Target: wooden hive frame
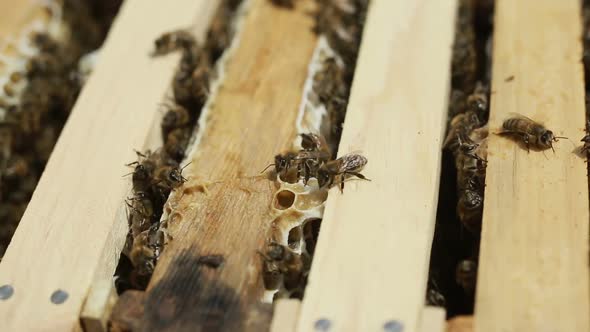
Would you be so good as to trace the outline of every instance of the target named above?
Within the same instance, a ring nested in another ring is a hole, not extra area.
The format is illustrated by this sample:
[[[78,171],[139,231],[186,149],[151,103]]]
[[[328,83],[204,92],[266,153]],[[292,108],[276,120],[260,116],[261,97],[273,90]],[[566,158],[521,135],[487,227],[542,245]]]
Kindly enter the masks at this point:
[[[423,305],[436,214],[442,147],[450,85],[450,67],[457,1],[407,1],[371,0],[340,146],[340,154],[360,149],[370,161],[364,172],[372,182],[350,182],[343,196],[335,189],[328,195],[321,234],[303,301],[278,300],[270,323],[270,307],[259,303],[263,293],[257,249],[262,248],[277,212],[271,208],[277,189],[268,179],[257,175],[275,153],[291,148],[298,131],[296,124],[307,71],[318,41],[311,31],[313,0],[300,0],[293,11],[273,7],[268,0],[249,0],[240,19],[239,39],[225,58],[224,77],[203,117],[199,140],[188,158],[194,162],[186,168],[187,186],[206,188],[174,197],[173,204],[192,206],[182,222],[169,227],[174,238],[164,253],[147,290],[127,300],[145,303],[147,309],[170,299],[171,311],[140,311],[141,330],[197,330],[203,321],[180,319],[193,303],[209,318],[208,302],[186,302],[189,296],[203,300],[224,293],[225,326],[255,331],[270,327],[272,331],[444,331],[444,310]],[[99,64],[80,97],[0,267],[0,285],[12,285],[15,294],[0,302],[0,318],[4,331],[102,330],[114,298],[111,279],[127,233],[124,200],[130,189],[130,181],[121,179],[134,148],[151,149],[159,145],[159,104],[166,98],[179,58],[176,54],[159,60],[148,57],[155,38],[164,32],[188,26],[201,39],[220,1],[175,0],[166,6],[143,0],[127,0],[105,43]],[[584,160],[572,152],[570,143],[562,139],[553,153],[527,152],[504,137],[490,135],[479,276],[474,324],[474,331],[590,331],[590,301],[588,256],[588,183]],[[496,0],[490,129],[499,128],[510,112],[519,112],[549,124],[557,135],[578,138],[584,133],[584,81],[581,63],[581,8],[578,1]],[[200,256],[212,254],[227,257],[220,272],[205,270],[190,263]],[[57,306],[50,301],[51,294],[60,288],[68,293],[67,301]],[[138,47],[126,47],[131,39]],[[190,288],[203,283],[203,290]],[[177,298],[174,292],[188,293]]]

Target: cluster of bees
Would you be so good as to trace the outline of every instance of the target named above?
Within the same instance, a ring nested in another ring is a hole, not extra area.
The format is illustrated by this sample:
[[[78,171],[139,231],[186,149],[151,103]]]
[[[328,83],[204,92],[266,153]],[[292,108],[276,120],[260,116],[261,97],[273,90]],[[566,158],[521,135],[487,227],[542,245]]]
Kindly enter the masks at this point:
[[[276,175],[284,179],[294,179],[289,176],[295,174],[295,181],[302,180],[306,185],[311,177],[317,180],[320,189],[328,188],[336,184],[340,186],[340,190],[343,191],[345,180],[352,175],[360,179],[369,180],[360,172],[369,161],[363,156],[355,153],[347,154],[332,161],[328,145],[323,137],[312,133],[306,134],[301,134],[301,141],[302,149],[297,152],[290,151],[283,154],[279,154],[275,156],[275,163],[271,164],[267,167],[274,166]]]
[[[295,252],[289,247],[271,241],[266,247],[265,252],[259,252],[263,260],[263,270],[262,275],[265,288],[269,290],[274,290],[279,289],[282,284],[285,288],[293,297],[302,298],[307,279],[311,265],[311,256],[304,252],[300,254]]]
[[[332,150],[336,151],[341,135],[353,79],[368,6],[369,0],[325,1],[319,0],[315,20],[314,32],[326,38],[328,44],[336,55],[323,59],[322,68],[313,76],[313,83],[311,101],[322,105],[326,108],[328,116],[326,120],[328,127],[324,132],[328,140],[332,144]]]
[[[83,1],[65,0],[62,6],[62,24],[71,32],[68,40],[43,32],[35,32],[30,37],[31,46],[36,50],[35,55],[31,56],[20,69],[10,72],[0,94],[0,109],[4,110],[4,116],[0,122],[0,221],[0,258],[3,254],[24,212],[56,142],[62,128],[71,110],[83,83],[78,68],[80,58],[87,53],[99,47],[118,8],[120,1],[110,1],[100,4],[93,4]]]
[[[240,3],[238,0],[226,0],[220,6],[212,21],[205,44],[200,45],[192,33],[186,30],[178,30],[165,33],[155,40],[153,56],[160,56],[175,52],[181,52],[181,60],[172,82],[173,99],[163,105],[166,109],[161,122],[161,131],[163,146],[155,151],[137,152],[138,160],[127,165],[134,169],[131,173],[133,188],[133,195],[127,199],[129,233],[124,253],[132,265],[132,270],[120,268],[117,272],[117,285],[120,291],[128,288],[145,289],[157,262],[159,256],[167,242],[171,239],[167,232],[167,221],[162,219],[164,205],[172,191],[180,187],[186,180],[183,176],[180,164],[185,157],[186,151],[195,130],[200,113],[208,97],[210,83],[213,78],[213,66],[229,45],[233,35],[231,21]]]
[[[326,108],[328,117],[323,125],[322,133],[330,143],[332,150],[336,151],[341,134],[352,81],[354,74],[369,0],[346,0],[342,1],[328,0],[317,0],[317,9],[314,14],[315,23],[313,29],[315,33],[325,38],[334,55],[330,56],[323,54],[321,68],[313,77],[313,86],[309,98],[315,107],[322,106]],[[296,0],[270,0],[274,5],[290,9],[294,8]]]
[[[318,190],[324,190],[337,185],[343,192],[345,180],[351,177],[369,180],[360,172],[367,163],[367,158],[358,154],[348,154],[336,159],[337,149],[341,134],[352,81],[369,0],[324,1],[318,0],[314,15],[315,23],[313,31],[326,41],[331,51],[329,56],[323,51],[320,58],[321,68],[312,76],[312,88],[308,95],[308,99],[315,108],[324,107],[327,112],[320,130],[322,135],[311,133],[301,134],[301,149],[276,155],[274,159],[274,173],[283,180],[290,183],[301,182],[306,186],[311,178],[317,179]],[[321,219],[317,219],[312,222],[298,226],[305,240],[305,249],[300,254],[288,246],[271,241],[260,254],[263,262],[262,276],[266,290],[276,290],[283,287],[292,298],[302,298],[305,287]],[[291,9],[295,7],[297,0],[269,0],[276,6]],[[282,296],[278,291],[275,296]]]
[[[483,210],[486,168],[487,164],[487,146],[488,130],[487,121],[489,114],[489,71],[487,57],[484,46],[489,35],[476,30],[476,21],[483,18],[477,16],[479,11],[489,15],[492,8],[483,10],[475,8],[475,2],[468,0],[461,0],[459,4],[451,70],[451,82],[452,88],[449,106],[449,122],[447,134],[443,144],[444,148],[453,155],[454,170],[442,169],[449,176],[456,171],[456,216],[460,222],[460,227],[438,220],[445,230],[440,231],[446,235],[441,235],[444,247],[453,245],[446,242],[455,229],[460,229],[458,238],[466,243],[459,246],[461,251],[449,256],[438,254],[443,260],[442,265],[432,267],[436,273],[431,270],[426,296],[426,302],[432,305],[445,306],[468,302],[473,302],[477,271],[477,260],[479,248],[479,237]],[[448,299],[445,295],[452,296],[452,289],[461,288],[459,299]],[[448,274],[454,274],[450,279]]]

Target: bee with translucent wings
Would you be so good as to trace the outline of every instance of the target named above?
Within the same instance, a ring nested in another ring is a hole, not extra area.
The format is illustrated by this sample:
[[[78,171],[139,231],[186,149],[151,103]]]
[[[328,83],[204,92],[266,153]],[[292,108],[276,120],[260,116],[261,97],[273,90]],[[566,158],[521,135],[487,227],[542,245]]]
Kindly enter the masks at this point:
[[[510,118],[506,119],[503,123],[501,132],[497,134],[520,138],[527,148],[527,152],[530,152],[530,147],[540,150],[545,150],[551,148],[554,152],[553,143],[558,141],[559,138],[566,138],[568,137],[555,136],[554,133],[543,125],[525,116],[515,113]]]
[[[360,172],[368,162],[367,158],[359,154],[352,153],[343,156],[335,160],[329,161],[321,165],[318,171],[318,177],[317,177],[320,188],[330,187],[335,184],[340,184],[340,191],[343,192],[345,180],[351,175],[364,180],[371,181],[362,174]]]

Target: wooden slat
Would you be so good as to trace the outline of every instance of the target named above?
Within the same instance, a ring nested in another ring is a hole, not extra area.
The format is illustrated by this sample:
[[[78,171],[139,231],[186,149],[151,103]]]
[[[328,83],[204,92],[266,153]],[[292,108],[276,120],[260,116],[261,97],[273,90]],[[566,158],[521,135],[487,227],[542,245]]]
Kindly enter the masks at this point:
[[[422,311],[420,324],[419,331],[422,332],[444,332],[446,328],[446,313],[444,308],[440,307],[430,306],[425,306]]]
[[[270,330],[270,332],[292,332],[296,331],[296,326],[300,311],[301,301],[296,299],[280,299],[274,302],[273,318]]]
[[[165,31],[195,25],[204,32],[207,22],[207,18],[219,1],[201,0],[176,0],[162,4],[156,1],[128,0],[124,5],[104,46],[98,66],[85,87],[67,123],[17,231],[0,266],[0,285],[9,284],[14,287],[14,294],[10,299],[0,302],[0,319],[3,331],[67,331],[78,327],[78,315],[106,245],[111,239],[109,234],[115,222],[115,215],[123,209],[123,200],[130,187],[130,179],[121,177],[129,170],[123,165],[134,158],[133,148],[142,147],[152,123],[159,120],[158,104],[162,101],[171,81],[180,56],[153,59],[149,56],[155,38]],[[59,288],[70,295],[63,304],[51,304],[50,295]],[[113,265],[118,256],[113,255]]]
[[[248,5],[239,33],[237,46],[232,47],[225,65],[222,84],[202,116],[199,143],[188,159],[192,162],[183,172],[189,180],[182,189],[174,193],[167,206],[172,209],[169,219],[169,232],[172,237],[162,254],[148,288],[143,325],[143,331],[235,331],[268,329],[270,320],[270,304],[267,309],[259,305],[264,290],[260,273],[261,259],[256,250],[263,250],[278,212],[271,208],[276,189],[274,182],[259,172],[281,151],[291,148],[296,135],[296,123],[309,63],[318,39],[312,32],[313,18],[309,14],[315,5],[313,0],[298,1],[294,10],[280,9],[267,0],[251,0]],[[222,255],[224,264],[216,268],[198,263],[202,255]],[[161,303],[171,302],[175,305],[163,310]]]
[[[485,203],[476,300],[475,328],[478,332],[501,331],[590,331],[590,307],[588,251],[589,247],[588,220],[588,182],[584,160],[573,153],[573,144],[563,139],[555,145],[555,154],[550,150],[543,152],[527,151],[510,139],[492,134],[489,140]],[[494,42],[491,111],[489,124],[492,132],[497,132],[503,121],[516,112],[543,123],[558,136],[566,136],[576,143],[584,133],[585,118],[581,34],[581,6],[578,0],[555,1],[551,0],[498,0],[496,4]],[[505,80],[513,75],[514,80]]]
[[[312,331],[320,318],[329,320],[333,331],[382,331],[386,323],[391,328],[399,324],[404,326],[404,331],[417,331],[424,302],[425,287],[436,213],[441,156],[441,138],[444,132],[450,76],[451,46],[453,41],[456,1],[372,0],[370,6],[340,148],[340,155],[360,149],[370,162],[363,172],[372,182],[350,181],[342,196],[335,188],[329,196],[311,270],[309,284],[304,297],[298,331]]]
[[[108,330],[107,323],[118,297],[112,280],[103,280],[103,281],[93,284],[84,303],[80,316],[81,322],[85,332],[105,332]]]

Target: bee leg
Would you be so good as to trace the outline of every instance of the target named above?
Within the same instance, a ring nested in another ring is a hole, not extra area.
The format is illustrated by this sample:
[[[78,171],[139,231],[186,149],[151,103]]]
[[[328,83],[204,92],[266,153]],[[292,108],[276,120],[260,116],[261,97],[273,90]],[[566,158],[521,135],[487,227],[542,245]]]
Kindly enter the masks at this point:
[[[367,181],[371,181],[371,179],[366,178],[363,174],[356,172],[347,172],[347,174],[350,174],[355,176],[359,178]]]
[[[527,135],[523,136],[523,140],[526,146],[527,152],[528,153],[530,153],[530,144],[529,137],[530,136]]]
[[[345,181],[342,180],[340,183],[340,191],[342,195],[343,193],[343,192]]]

